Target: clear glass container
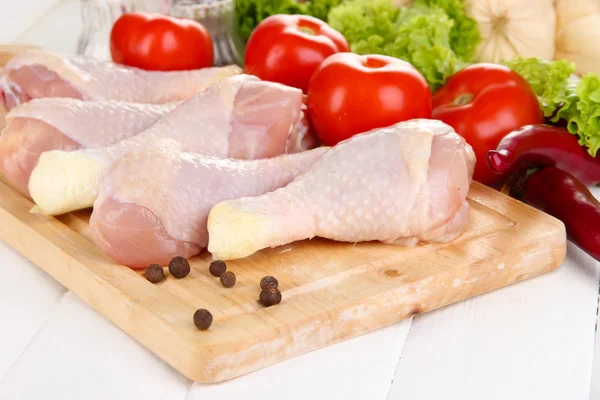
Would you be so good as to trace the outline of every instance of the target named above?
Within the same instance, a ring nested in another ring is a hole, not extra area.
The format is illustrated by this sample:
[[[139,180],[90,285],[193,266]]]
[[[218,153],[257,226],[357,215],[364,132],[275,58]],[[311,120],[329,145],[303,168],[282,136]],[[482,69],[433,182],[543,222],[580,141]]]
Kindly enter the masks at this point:
[[[82,31],[79,38],[76,50],[77,54],[103,59],[110,59],[110,31],[116,19],[126,12],[141,11],[155,13],[167,14],[169,7],[169,0],[81,0],[80,4],[81,8]]]
[[[215,60],[215,66],[221,66],[235,64],[243,67],[244,53],[244,45],[237,33],[235,17],[235,7],[234,0],[172,0],[169,10],[169,14],[173,16],[193,19],[201,23],[209,32],[213,40]]]

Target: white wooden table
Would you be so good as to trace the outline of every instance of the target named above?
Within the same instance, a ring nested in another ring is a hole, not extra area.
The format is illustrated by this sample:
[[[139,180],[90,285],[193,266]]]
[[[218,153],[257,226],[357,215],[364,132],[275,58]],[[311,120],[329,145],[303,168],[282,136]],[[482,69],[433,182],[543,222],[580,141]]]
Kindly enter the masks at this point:
[[[595,348],[597,317],[600,268],[598,263],[570,244],[566,263],[552,273],[401,322],[377,331],[222,384],[206,385],[190,382],[5,244],[0,241],[0,399],[174,399],[340,399],[393,400],[446,399],[450,400],[511,399],[577,400],[600,399],[600,346]],[[74,52],[80,27],[79,0],[28,0],[24,2],[0,0],[0,42],[12,41],[35,44],[57,51]]]

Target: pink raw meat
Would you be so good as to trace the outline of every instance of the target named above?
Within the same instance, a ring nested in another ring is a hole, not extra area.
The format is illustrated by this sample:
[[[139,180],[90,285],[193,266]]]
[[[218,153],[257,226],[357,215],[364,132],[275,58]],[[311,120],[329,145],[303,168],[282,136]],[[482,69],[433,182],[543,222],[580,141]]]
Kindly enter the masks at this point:
[[[213,207],[208,219],[209,241],[208,249],[217,259],[232,259],[246,257],[259,250],[317,236],[343,242],[378,241],[390,244],[415,245],[419,242],[448,242],[458,237],[468,222],[468,204],[466,200],[472,178],[476,158],[470,145],[449,126],[440,121],[422,119],[409,121],[355,136],[336,145],[320,158],[312,168],[285,187],[258,197],[249,197],[221,202]]]
[[[175,256],[190,257],[200,252],[208,243],[206,220],[213,205],[222,200],[262,194],[286,185],[297,175],[308,169],[324,152],[324,147],[300,153],[253,161],[214,158],[181,151],[181,144],[169,139],[163,139],[152,144],[138,152],[129,154],[114,164],[103,180],[90,222],[96,244],[108,255],[118,262],[133,267],[145,267],[152,263],[167,264]]]
[[[14,187],[24,195],[29,196],[29,178],[33,169],[37,164],[40,155],[44,152],[52,150],[71,151],[83,148],[96,148],[105,147],[142,132],[171,111],[179,102],[160,104],[148,104],[109,100],[103,101],[84,101],[68,98],[42,98],[34,99],[11,110],[6,117],[7,125],[0,137],[0,170]],[[316,142],[311,132],[307,116],[303,113],[303,118],[297,123],[287,142],[287,152],[291,153],[315,147]],[[306,103],[302,103],[302,110],[306,109]]]
[[[248,159],[266,158],[302,150],[315,142],[306,139],[303,118],[303,96],[301,90],[271,82],[262,81],[249,75],[239,75],[224,79],[213,85],[207,90],[183,102],[144,132],[107,147],[90,149],[84,149],[68,152],[54,150],[43,153],[31,174],[29,186],[30,194],[42,213],[53,215],[91,206],[96,198],[102,177],[112,164],[129,153],[139,151],[156,139],[167,138],[174,139],[182,143],[184,150],[209,156]]]
[[[109,61],[101,60],[80,56],[65,56],[44,50],[35,49],[23,52],[10,60],[0,73],[0,104],[9,110],[20,104],[35,98],[50,97],[66,97],[84,100],[119,100],[143,103],[167,103],[186,99],[204,90],[213,83],[225,77],[239,74],[243,71],[237,66],[218,67],[187,71],[145,71],[140,69],[122,66]]]
[[[97,148],[107,146],[142,132],[174,108],[177,103],[171,103],[158,105],[112,101],[86,102],[69,98],[43,98],[32,100],[13,109],[6,116],[7,124],[0,137],[0,170],[14,187],[24,195],[29,196],[28,184],[30,175],[40,156],[43,152],[52,150],[71,151],[83,148]]]

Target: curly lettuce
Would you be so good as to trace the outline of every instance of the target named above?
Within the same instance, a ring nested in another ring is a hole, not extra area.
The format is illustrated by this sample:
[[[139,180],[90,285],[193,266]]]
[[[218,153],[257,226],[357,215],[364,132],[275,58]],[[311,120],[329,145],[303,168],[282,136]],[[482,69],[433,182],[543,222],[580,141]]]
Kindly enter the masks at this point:
[[[574,75],[575,65],[565,60],[549,61],[534,57],[530,58],[516,57],[503,63],[526,79],[538,97],[542,109],[549,122],[565,124],[569,132],[577,136],[579,144],[587,148],[588,153],[595,157],[600,147],[600,75],[593,73],[587,74],[580,78]]]
[[[271,15],[280,14],[291,14],[300,13],[302,10],[299,4],[292,0],[235,0],[235,12],[238,35],[245,43],[254,29],[260,22]]]
[[[574,88],[567,86],[567,81],[575,71],[575,65],[566,60],[554,61],[554,62],[535,57],[527,58],[518,56],[502,63],[525,78],[537,95],[541,106],[545,116],[550,117],[555,116],[557,110],[561,104],[570,96],[575,96]]]
[[[301,2],[301,7],[303,7],[303,14],[313,16],[324,21],[326,21],[329,13],[332,8],[341,4],[343,0],[314,0],[306,2]]]
[[[329,13],[328,22],[333,28],[341,32],[347,39],[353,52],[360,54],[383,54],[404,60],[415,66],[423,75],[434,92],[454,73],[466,65],[466,61],[458,57],[451,45],[451,33],[455,23],[443,8],[424,4],[416,4],[412,7],[394,7],[391,0],[349,0],[334,8]]]
[[[387,0],[355,0],[345,2],[331,10],[328,17],[328,21],[329,25],[343,34],[350,44],[352,51],[361,54],[375,53],[380,54],[384,52],[383,47],[394,41],[396,34],[396,21],[400,12],[399,8],[393,7],[391,1]]]
[[[341,32],[349,43],[353,51],[359,52],[361,54],[374,53],[384,45],[393,41],[394,37],[395,22],[401,9],[393,7],[389,0],[369,0],[356,1],[347,1],[332,9],[329,13],[327,21],[331,27]]]
[[[404,9],[400,12],[398,19],[398,34],[394,41],[389,47],[392,54],[413,64],[423,75],[428,82],[432,90],[436,90],[443,85],[450,76],[467,64],[462,62],[452,50],[450,44],[450,31],[453,25],[452,21],[443,10],[436,8],[431,9],[415,6],[414,8]]]
[[[413,5],[417,6],[422,5],[430,7],[434,7],[442,9],[454,23],[450,31],[450,46],[458,58],[465,61],[472,61],[475,55],[477,46],[481,41],[481,35],[476,20],[466,14],[464,0],[416,0]]]
[[[291,0],[235,0],[235,10],[238,34],[241,39],[246,42],[257,25],[263,20],[271,15],[280,14],[301,14],[313,16],[325,21],[330,9],[340,4],[343,0],[314,0],[306,2]]]
[[[567,121],[567,128],[571,133],[576,134],[579,138],[579,144],[588,148],[588,153],[595,157],[600,146],[600,76],[594,73],[590,73],[582,77],[576,87],[576,99],[571,107],[564,109],[564,112],[559,112],[559,116]]]

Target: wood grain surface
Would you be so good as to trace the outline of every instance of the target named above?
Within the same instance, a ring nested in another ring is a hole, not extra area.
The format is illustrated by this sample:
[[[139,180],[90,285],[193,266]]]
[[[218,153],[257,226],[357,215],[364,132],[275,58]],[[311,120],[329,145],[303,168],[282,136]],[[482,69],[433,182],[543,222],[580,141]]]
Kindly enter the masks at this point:
[[[464,234],[452,244],[423,245],[412,249],[375,243],[348,244],[316,239],[265,250],[245,259],[229,262],[229,269],[237,275],[237,284],[227,290],[208,271],[210,255],[205,253],[191,261],[192,271],[186,278],[178,280],[167,274],[167,279],[156,285],[150,283],[138,272],[114,263],[100,252],[89,239],[88,212],[84,211],[55,218],[29,213],[32,203],[2,183],[0,187],[0,238],[56,279],[138,341],[190,379],[202,382],[212,382],[226,380],[364,333],[416,314],[426,312],[554,269],[564,260],[566,249],[564,226],[560,221],[475,182],[470,192],[470,223]],[[259,281],[265,274],[279,278],[283,301],[277,307],[263,308],[258,301]],[[214,316],[213,326],[207,331],[198,331],[192,323],[193,314],[197,308],[208,308]]]

